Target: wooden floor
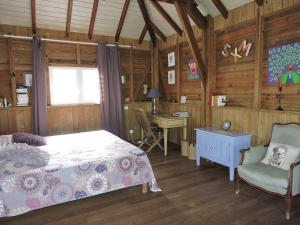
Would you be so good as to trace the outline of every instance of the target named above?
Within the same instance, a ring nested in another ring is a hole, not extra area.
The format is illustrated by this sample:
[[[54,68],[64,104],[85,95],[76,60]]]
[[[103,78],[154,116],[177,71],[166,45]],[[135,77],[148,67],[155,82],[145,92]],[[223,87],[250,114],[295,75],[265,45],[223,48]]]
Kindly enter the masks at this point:
[[[169,155],[164,157],[163,152],[155,149],[149,155],[158,182],[163,191],[159,193],[153,193],[141,194],[141,186],[113,192],[86,199],[38,210],[19,216],[0,220],[0,225],[98,225],[102,224],[109,225],[184,225],[281,225],[287,224],[294,225],[300,224],[300,198],[295,198],[290,222],[286,221],[284,215],[284,202],[282,198],[270,195],[250,187],[243,182],[239,196],[234,193],[235,184],[228,181],[228,170],[221,166],[209,163],[202,165],[200,169],[195,166],[195,162],[181,157],[178,146],[170,146]]]

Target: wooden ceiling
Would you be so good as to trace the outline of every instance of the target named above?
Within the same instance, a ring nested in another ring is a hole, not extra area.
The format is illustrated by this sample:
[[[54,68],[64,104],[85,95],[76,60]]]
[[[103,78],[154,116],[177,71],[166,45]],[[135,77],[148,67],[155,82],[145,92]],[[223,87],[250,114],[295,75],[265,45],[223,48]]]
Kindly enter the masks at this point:
[[[89,39],[94,34],[98,34],[111,36],[115,36],[116,43],[120,37],[136,38],[141,41],[146,40],[150,40],[154,43],[156,39],[164,39],[168,36],[178,32],[180,36],[185,28],[182,25],[182,21],[174,4],[177,1],[184,6],[190,22],[202,28],[206,28],[206,14],[214,16],[221,14],[224,18],[228,18],[228,11],[251,1],[252,0],[13,0],[0,0],[0,24],[5,24],[32,27],[34,34],[37,28],[43,28],[59,30],[64,30],[67,37],[72,32],[77,32],[88,33]],[[257,4],[262,4],[263,0],[256,0]]]

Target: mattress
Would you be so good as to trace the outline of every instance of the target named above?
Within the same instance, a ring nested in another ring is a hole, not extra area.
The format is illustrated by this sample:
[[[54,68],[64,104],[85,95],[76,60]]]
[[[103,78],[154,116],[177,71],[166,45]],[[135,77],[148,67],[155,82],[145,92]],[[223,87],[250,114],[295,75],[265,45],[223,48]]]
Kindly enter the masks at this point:
[[[132,186],[149,183],[150,190],[155,192],[160,190],[157,185],[151,165],[146,154],[140,149],[106,131],[97,131],[47,137],[47,145],[39,147],[49,153],[50,159],[47,166],[35,169],[27,166],[9,161],[0,161],[0,217],[6,217],[15,216],[33,210],[88,197]]]

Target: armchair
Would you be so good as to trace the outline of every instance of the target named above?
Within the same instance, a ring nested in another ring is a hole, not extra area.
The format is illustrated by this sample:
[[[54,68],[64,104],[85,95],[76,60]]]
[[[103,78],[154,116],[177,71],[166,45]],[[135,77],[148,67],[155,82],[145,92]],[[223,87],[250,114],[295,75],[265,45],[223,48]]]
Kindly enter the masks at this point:
[[[260,145],[251,147],[250,149],[241,151],[241,161],[237,171],[237,185],[236,194],[239,194],[240,190],[240,181],[242,180],[250,185],[272,194],[284,197],[285,201],[285,215],[287,220],[289,220],[292,202],[292,198],[300,193],[300,158],[298,157],[295,162],[291,164],[289,170],[285,170],[261,163],[261,161],[265,156],[268,146]],[[273,127],[270,142],[272,142],[295,146],[300,148],[300,124],[294,123],[290,123],[288,124],[274,124]]]

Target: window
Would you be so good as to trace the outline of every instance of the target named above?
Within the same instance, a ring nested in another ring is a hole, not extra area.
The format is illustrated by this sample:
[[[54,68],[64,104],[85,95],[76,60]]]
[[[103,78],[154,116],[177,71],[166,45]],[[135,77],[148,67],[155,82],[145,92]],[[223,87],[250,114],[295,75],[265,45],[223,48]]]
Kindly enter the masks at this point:
[[[82,104],[89,103],[100,104],[100,87],[99,74],[97,68],[84,68],[62,67],[50,67],[49,70],[50,87],[51,103],[52,105],[75,104]]]

